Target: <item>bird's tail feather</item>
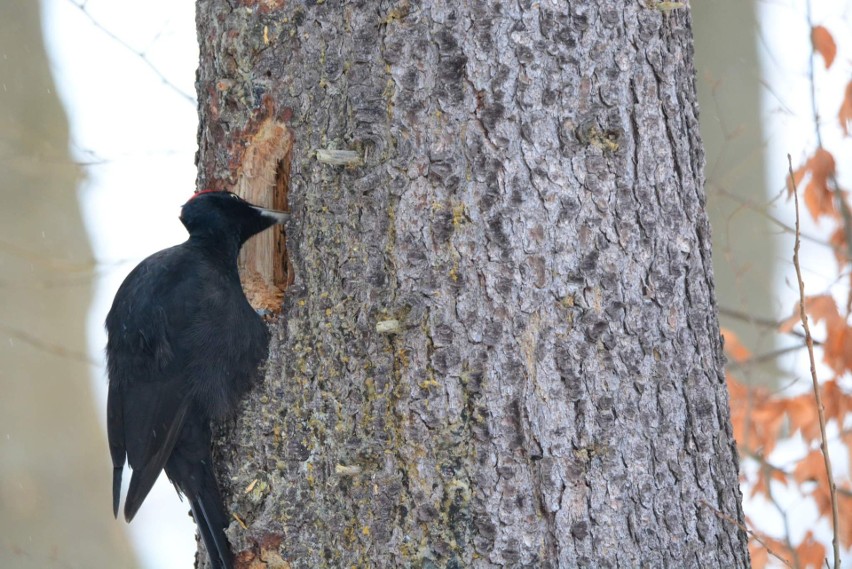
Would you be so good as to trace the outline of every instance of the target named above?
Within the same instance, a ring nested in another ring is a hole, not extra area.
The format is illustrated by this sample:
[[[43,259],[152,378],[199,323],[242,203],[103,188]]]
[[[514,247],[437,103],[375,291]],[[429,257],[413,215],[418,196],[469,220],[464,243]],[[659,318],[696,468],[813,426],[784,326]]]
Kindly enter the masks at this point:
[[[113,476],[113,506],[114,516],[117,518],[120,500],[121,488],[123,469],[123,464],[122,466],[114,467]]]
[[[229,524],[229,519],[224,507],[212,469],[208,462],[201,462],[200,471],[193,479],[190,488],[181,488],[189,499],[193,515],[214,569],[233,569],[233,556],[225,531]]]

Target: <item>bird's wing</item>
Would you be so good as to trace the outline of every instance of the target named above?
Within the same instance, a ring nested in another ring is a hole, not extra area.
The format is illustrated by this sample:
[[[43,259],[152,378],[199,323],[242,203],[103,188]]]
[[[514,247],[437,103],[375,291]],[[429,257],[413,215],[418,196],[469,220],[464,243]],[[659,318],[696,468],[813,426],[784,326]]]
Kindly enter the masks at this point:
[[[122,386],[122,400],[133,404],[124,406],[123,413],[125,438],[128,460],[133,471],[125,503],[125,520],[131,521],[162,471],[174,447],[185,421],[190,406],[191,398],[181,389],[179,383],[172,381],[161,381],[143,384],[137,383]]]
[[[108,334],[107,353],[109,380],[109,393],[107,407],[109,441],[113,464],[113,508],[117,515],[122,469],[126,458],[134,472],[125,504],[125,517],[129,521],[135,514],[156,480],[175,444],[190,404],[189,390],[182,364],[174,353],[175,342],[185,328],[185,312],[174,306],[174,298],[193,298],[179,293],[181,285],[186,286],[175,269],[183,260],[183,249],[176,247],[155,254],[138,265],[127,277],[117,293],[106,322]]]

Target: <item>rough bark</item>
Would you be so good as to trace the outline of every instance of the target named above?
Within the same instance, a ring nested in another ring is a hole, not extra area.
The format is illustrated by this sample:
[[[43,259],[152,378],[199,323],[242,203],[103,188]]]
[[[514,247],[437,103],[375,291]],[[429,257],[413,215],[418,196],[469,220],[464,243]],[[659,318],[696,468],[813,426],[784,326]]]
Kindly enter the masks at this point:
[[[743,521],[713,290],[709,229],[705,213],[689,13],[685,8],[666,13],[642,2],[567,2],[361,3],[202,0],[198,2],[200,131],[199,185],[212,188],[240,185],[244,149],[271,120],[294,136],[289,166],[287,250],[295,281],[286,291],[266,377],[219,448],[230,508],[246,525],[232,524],[230,535],[247,566],[337,567],[345,566],[406,567],[746,567],[746,536],[730,519]],[[322,150],[355,150],[359,159],[341,167]]]

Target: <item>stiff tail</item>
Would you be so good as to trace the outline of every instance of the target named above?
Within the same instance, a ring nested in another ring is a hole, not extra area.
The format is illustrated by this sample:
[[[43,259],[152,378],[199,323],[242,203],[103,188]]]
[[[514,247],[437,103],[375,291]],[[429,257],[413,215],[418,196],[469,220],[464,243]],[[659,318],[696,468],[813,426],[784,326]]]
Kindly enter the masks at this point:
[[[120,500],[123,465],[118,467],[114,467],[113,472],[113,505],[114,517],[117,518]]]
[[[212,567],[216,569],[233,569],[234,564],[233,557],[225,531],[229,524],[229,518],[225,510],[212,469],[209,462],[202,462],[195,467],[200,469],[191,479],[190,483],[180,487],[189,499],[192,512],[211,561]]]

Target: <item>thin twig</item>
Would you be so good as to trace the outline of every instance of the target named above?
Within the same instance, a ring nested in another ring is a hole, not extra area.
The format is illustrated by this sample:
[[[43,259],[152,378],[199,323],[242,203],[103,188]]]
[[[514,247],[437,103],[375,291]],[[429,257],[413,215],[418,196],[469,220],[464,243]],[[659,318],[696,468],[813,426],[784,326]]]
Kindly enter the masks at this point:
[[[776,329],[781,326],[782,321],[779,321],[754,315],[734,309],[720,306],[718,310],[720,315],[747,322],[756,325],[772,329]]]
[[[790,526],[788,513],[784,510],[778,502],[772,491],[771,484],[771,477],[766,466],[768,463],[764,462],[759,474],[764,477],[767,490],[766,494],[769,500],[774,506],[781,517],[784,525],[784,542],[793,558],[793,562],[796,568],[802,567],[798,552],[791,542],[790,535]]]
[[[756,533],[749,529],[747,527],[737,520],[716,508],[703,499],[699,499],[699,503],[712,511],[717,517],[734,525],[746,533],[766,549],[768,553],[779,560],[788,567],[793,568],[792,564],[788,560],[777,553]]]
[[[765,206],[758,205],[744,198],[738,196],[718,186],[714,191],[719,194],[738,203],[741,206],[751,211],[758,213],[787,233],[793,234],[795,230],[783,221],[773,216],[766,210]],[[834,250],[836,248],[826,240],[806,234],[801,234],[802,239],[809,241],[821,246]]]
[[[724,307],[719,307],[719,314],[731,318],[747,322],[753,325],[777,330],[784,322],[751,315],[747,313]],[[803,333],[793,329],[786,333],[790,335],[799,337],[803,339],[805,337]],[[822,345],[821,341],[815,340],[814,345]]]
[[[792,473],[787,471],[782,467],[770,463],[763,455],[748,448],[739,448],[738,446],[739,453],[755,461],[760,465],[761,469],[765,469],[777,472],[787,477],[792,476]]]
[[[187,93],[167,78],[150,60],[145,52],[136,49],[111,31],[103,25],[90,14],[86,7],[86,2],[79,3],[74,0],[69,0],[69,2],[81,11],[90,21],[92,25],[101,31],[117,43],[138,57],[159,77],[162,82],[176,93],[195,106],[196,103],[195,97]]]
[[[789,353],[794,352],[807,347],[806,343],[782,348],[765,353],[756,355],[740,361],[729,362],[726,366],[727,369],[734,370],[743,369],[771,361]]]
[[[49,343],[42,340],[24,331],[0,324],[0,333],[6,334],[10,340],[19,340],[37,349],[54,355],[58,357],[65,358],[97,367],[101,364],[84,353],[67,349],[63,346]]]
[[[810,363],[810,369],[818,415],[821,438],[821,450],[823,455],[829,486],[832,510],[833,532],[832,540],[834,559],[834,569],[840,569],[840,562],[838,532],[839,522],[838,507],[836,491],[827,443],[826,423],[816,370],[812,338],[805,309],[805,294],[799,258],[800,241],[799,234],[800,221],[798,193],[794,184],[793,188],[795,211],[795,226],[796,230],[793,259],[793,263],[796,270],[800,298],[799,307],[800,316],[805,333]],[[791,157],[788,153],[789,176],[793,185],[794,183],[794,176]]]

